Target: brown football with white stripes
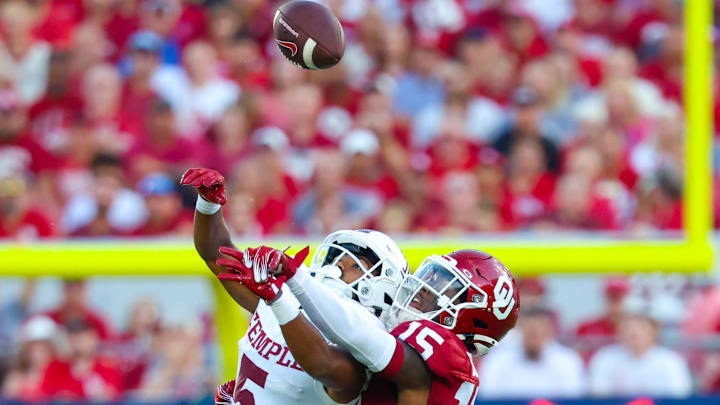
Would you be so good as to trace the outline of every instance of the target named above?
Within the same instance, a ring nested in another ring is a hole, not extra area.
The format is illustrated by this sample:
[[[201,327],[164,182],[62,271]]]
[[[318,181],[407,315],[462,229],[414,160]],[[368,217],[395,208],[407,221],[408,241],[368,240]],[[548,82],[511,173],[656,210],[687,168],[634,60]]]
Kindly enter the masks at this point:
[[[322,4],[314,1],[300,0],[292,0],[279,7],[275,14],[273,24],[274,34],[279,48],[283,55],[292,63],[304,69],[327,69],[338,63],[344,54],[345,43],[343,29],[339,21],[329,8]]]

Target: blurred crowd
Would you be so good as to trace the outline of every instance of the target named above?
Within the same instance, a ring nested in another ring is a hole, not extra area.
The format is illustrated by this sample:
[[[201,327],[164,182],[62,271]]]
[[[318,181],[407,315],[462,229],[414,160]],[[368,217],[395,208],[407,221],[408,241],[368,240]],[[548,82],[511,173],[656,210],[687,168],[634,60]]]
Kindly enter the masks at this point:
[[[116,331],[111,328],[103,315],[87,305],[87,281],[78,279],[63,281],[63,297],[58,307],[48,312],[31,313],[30,309],[34,294],[35,281],[27,281],[21,294],[0,307],[0,398],[34,402],[53,400],[106,402],[129,399],[159,402],[164,401],[199,400],[214,394],[218,377],[210,322],[206,319],[190,320],[181,324],[169,324],[164,321],[156,304],[150,299],[141,299],[135,302],[122,331]]]
[[[685,129],[682,99],[684,33],[682,0],[327,0],[328,4],[341,19],[348,44],[341,64],[326,71],[302,71],[282,58],[272,36],[272,17],[277,1],[254,0],[6,0],[0,6],[0,237],[16,238],[177,235],[190,233],[194,197],[176,183],[187,167],[206,166],[220,170],[229,181],[229,202],[224,211],[234,232],[249,237],[279,233],[320,235],[339,228],[371,226],[387,232],[451,234],[514,230],[602,230],[643,233],[681,228]]]
[[[593,292],[598,285],[604,300],[597,313],[586,311],[580,316],[568,319],[569,305],[588,304],[590,289],[574,295],[551,279],[525,278],[518,283],[522,304],[518,325],[487,355],[479,359],[479,400],[521,398],[686,397],[695,394],[720,394],[720,287],[700,278],[644,276],[633,278],[592,278]],[[126,317],[115,327],[107,321],[108,307],[88,305],[88,289],[92,283],[82,279],[63,280],[61,298],[56,308],[37,311],[36,281],[28,280],[17,294],[5,294],[0,300],[0,398],[35,402],[51,400],[107,402],[117,400],[133,400],[157,402],[196,401],[211,396],[218,381],[212,321],[206,316],[185,319],[180,323],[169,322],[152,298],[141,298],[133,302]]]
[[[500,344],[481,360],[479,398],[572,398],[595,397],[632,398],[643,397],[666,398],[683,398],[695,393],[712,394],[720,391],[720,287],[691,283],[681,277],[656,278],[646,277],[633,280],[612,277],[604,281],[605,308],[602,313],[573,325],[560,325],[558,313],[571,303],[556,300],[551,306],[551,295],[542,279],[523,279],[519,283],[522,305],[518,325]]]

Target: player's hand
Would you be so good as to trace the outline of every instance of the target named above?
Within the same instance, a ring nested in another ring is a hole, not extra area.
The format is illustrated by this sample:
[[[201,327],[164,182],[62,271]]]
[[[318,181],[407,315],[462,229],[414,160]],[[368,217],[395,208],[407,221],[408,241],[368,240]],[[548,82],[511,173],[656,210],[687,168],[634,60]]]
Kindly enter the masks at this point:
[[[243,262],[246,268],[253,268],[253,277],[255,282],[259,283],[266,282],[271,274],[284,276],[288,279],[292,278],[309,253],[309,246],[307,246],[299,252],[293,257],[288,255],[284,250],[275,249],[267,246],[261,246],[257,248],[248,248],[242,253],[235,249],[224,247],[220,247],[220,253],[225,254]]]
[[[274,301],[281,293],[282,284],[288,279],[285,276],[273,277],[263,282],[257,282],[254,278],[252,265],[248,266],[242,257],[240,251],[228,248],[225,249],[221,248],[221,253],[231,255],[232,259],[221,258],[216,261],[218,265],[224,267],[230,271],[226,273],[221,273],[217,275],[219,280],[223,280],[239,282],[259,297],[270,303]]]
[[[189,168],[183,175],[181,179],[181,185],[191,186],[197,189],[200,196],[207,201],[217,204],[224,205],[227,201],[225,187],[225,178],[217,171],[212,169],[202,168]]]
[[[233,379],[228,381],[217,387],[214,401],[216,405],[233,405],[233,396],[236,380]]]

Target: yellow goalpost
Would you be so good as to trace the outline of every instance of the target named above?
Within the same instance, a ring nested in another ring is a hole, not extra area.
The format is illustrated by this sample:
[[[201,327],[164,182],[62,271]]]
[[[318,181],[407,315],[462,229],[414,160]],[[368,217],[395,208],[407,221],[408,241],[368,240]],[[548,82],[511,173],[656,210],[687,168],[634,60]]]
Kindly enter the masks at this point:
[[[712,172],[711,167],[712,122],[711,118],[712,60],[711,28],[712,2],[706,0],[686,1],[685,18],[686,35],[685,76],[685,108],[688,125],[684,190],[684,236],[678,239],[658,240],[576,240],[568,239],[537,242],[525,240],[458,239],[454,240],[442,239],[401,241],[400,245],[414,269],[427,254],[444,253],[462,247],[475,247],[492,253],[510,267],[514,274],[522,276],[555,273],[570,274],[591,273],[674,272],[688,273],[708,270],[712,264],[712,250],[710,242],[712,220],[711,201]],[[97,276],[207,276],[215,291],[217,318],[224,320],[217,323],[223,373],[227,379],[235,375],[237,356],[237,340],[244,334],[247,324],[247,314],[232,301],[195,252],[191,241],[176,242],[111,241],[107,242],[0,244],[0,276],[22,276],[29,277],[52,276],[60,277]],[[295,241],[292,248],[299,249],[305,242]],[[247,245],[238,240],[237,246]],[[258,244],[257,240],[246,244]]]

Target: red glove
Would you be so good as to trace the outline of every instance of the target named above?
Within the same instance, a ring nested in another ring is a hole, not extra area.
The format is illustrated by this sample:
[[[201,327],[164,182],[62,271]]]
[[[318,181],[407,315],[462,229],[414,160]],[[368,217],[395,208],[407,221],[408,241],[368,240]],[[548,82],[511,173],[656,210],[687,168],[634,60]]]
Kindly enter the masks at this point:
[[[217,387],[215,397],[215,405],[233,405],[233,396],[236,380],[233,379],[228,381]]]
[[[224,205],[227,200],[225,193],[225,178],[217,171],[212,169],[202,168],[189,168],[183,175],[181,179],[181,185],[188,185],[196,188],[200,196],[207,201],[217,204]]]
[[[235,281],[241,283],[260,298],[269,303],[273,302],[281,293],[282,284],[286,281],[287,277],[281,276],[277,278],[273,277],[264,282],[255,282],[253,275],[253,266],[246,266],[242,257],[243,253],[237,250],[228,248],[221,248],[221,253],[227,254],[233,257],[233,259],[220,258],[215,262],[220,266],[227,268],[230,272],[217,274],[219,280]]]
[[[294,276],[298,268],[304,261],[309,253],[309,246],[307,246],[299,252],[293,257],[286,254],[284,250],[280,250],[265,246],[261,246],[257,248],[248,248],[242,253],[235,249],[224,247],[220,247],[220,253],[228,255],[238,260],[242,261],[246,268],[252,268],[254,281],[257,283],[262,283],[268,280],[269,274],[282,275],[289,279]]]

